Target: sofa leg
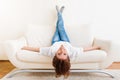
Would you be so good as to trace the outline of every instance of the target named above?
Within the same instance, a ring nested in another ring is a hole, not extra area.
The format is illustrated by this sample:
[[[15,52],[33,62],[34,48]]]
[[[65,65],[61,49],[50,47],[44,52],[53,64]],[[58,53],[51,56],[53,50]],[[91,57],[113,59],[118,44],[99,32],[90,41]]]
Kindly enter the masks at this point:
[[[27,69],[29,70],[25,69],[18,69],[20,70],[16,70],[6,77],[9,78],[10,78],[19,73],[30,72],[55,72],[54,69],[37,69],[39,70],[35,69]],[[85,72],[98,73],[103,73],[108,75],[112,78],[114,78],[114,76],[108,72],[103,70],[86,70],[82,69],[84,70],[76,69],[71,69],[70,72]]]

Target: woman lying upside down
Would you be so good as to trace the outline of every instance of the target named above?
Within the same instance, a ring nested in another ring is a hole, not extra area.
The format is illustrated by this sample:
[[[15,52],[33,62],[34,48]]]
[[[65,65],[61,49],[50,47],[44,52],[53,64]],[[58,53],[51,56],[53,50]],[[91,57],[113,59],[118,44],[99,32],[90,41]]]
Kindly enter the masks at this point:
[[[61,77],[59,76],[64,75],[64,78],[67,78],[69,75],[70,71],[69,71],[71,66],[70,61],[71,59],[76,58],[77,58],[79,54],[84,53],[82,52],[93,50],[100,49],[100,47],[96,46],[98,47],[91,47],[85,48],[79,47],[81,48],[75,47],[73,47],[70,43],[70,41],[66,32],[64,28],[64,24],[62,16],[62,12],[63,12],[64,7],[63,5],[59,11],[58,6],[56,6],[56,7],[58,18],[56,25],[56,30],[52,39],[52,46],[50,47],[44,47],[38,48],[27,46],[25,46],[21,49],[26,50],[28,50],[32,51],[39,52],[39,54],[40,54],[52,57],[53,59],[52,64],[55,69],[56,75],[56,77]]]

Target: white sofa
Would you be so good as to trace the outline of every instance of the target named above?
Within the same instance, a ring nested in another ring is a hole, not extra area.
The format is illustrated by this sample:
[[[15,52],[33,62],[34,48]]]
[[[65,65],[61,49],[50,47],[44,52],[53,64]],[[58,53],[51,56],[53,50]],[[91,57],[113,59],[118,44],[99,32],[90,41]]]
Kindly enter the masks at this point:
[[[5,50],[8,57],[8,58],[13,65],[19,69],[23,69],[23,70],[27,69],[31,70],[35,69],[42,70],[54,69],[51,62],[52,62],[52,59],[49,57],[48,57],[41,55],[37,54],[37,52],[28,51],[24,50],[21,50],[21,47],[28,45],[30,46],[37,47],[41,47],[50,46],[51,44],[51,40],[55,30],[55,26],[51,25],[40,25],[42,26],[36,25],[31,25],[33,24],[29,25],[28,24],[28,28],[24,36],[16,40],[9,40],[5,42]],[[81,47],[96,46],[100,46],[101,48],[101,50],[97,50],[86,52],[79,57],[80,58],[75,61],[71,61],[71,70],[76,70],[78,71],[82,69],[87,70],[97,70],[104,69],[111,65],[113,61],[112,54],[113,54],[112,49],[112,45],[111,41],[107,40],[96,39],[92,34],[91,31],[91,27],[90,29],[89,25],[83,25],[77,26],[73,25],[75,26],[65,26],[66,32],[67,32],[70,39],[72,45],[77,47]]]

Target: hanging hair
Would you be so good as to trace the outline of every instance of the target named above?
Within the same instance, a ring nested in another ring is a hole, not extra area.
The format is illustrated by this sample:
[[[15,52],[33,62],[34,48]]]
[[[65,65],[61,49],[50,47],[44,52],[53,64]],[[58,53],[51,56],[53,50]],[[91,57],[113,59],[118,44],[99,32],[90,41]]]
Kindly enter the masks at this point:
[[[55,68],[56,76],[57,77],[62,75],[66,76],[65,75],[69,76],[70,70],[69,72],[71,65],[70,64],[70,60],[68,55],[67,59],[64,60],[60,59],[58,59],[55,55],[52,62],[53,67]]]

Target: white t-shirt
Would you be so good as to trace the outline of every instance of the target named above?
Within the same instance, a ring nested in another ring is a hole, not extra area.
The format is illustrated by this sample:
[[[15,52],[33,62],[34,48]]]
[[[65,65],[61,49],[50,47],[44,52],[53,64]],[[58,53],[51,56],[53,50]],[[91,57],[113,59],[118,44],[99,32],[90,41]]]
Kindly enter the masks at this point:
[[[69,42],[65,42],[61,41],[60,42],[56,42],[50,47],[44,47],[40,48],[40,54],[47,56],[54,57],[57,51],[60,47],[62,44],[64,46],[68,53],[68,55],[70,58],[71,59],[78,57],[79,54],[83,53],[83,48],[79,47],[73,47]]]

